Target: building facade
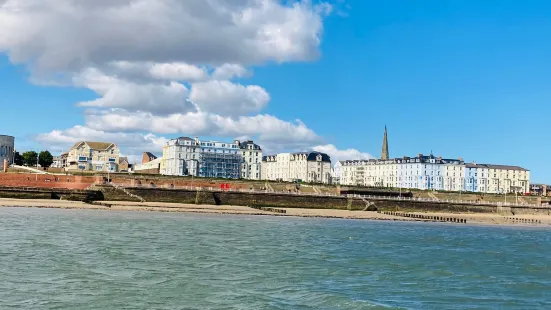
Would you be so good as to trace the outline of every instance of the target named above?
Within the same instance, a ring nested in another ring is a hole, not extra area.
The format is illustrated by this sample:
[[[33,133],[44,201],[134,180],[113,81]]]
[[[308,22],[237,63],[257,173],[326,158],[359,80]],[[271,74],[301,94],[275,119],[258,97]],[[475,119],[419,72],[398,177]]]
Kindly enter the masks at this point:
[[[161,174],[168,175],[184,176],[189,175],[201,177],[237,179],[241,177],[241,170],[243,162],[240,145],[237,142],[229,143],[214,141],[200,141],[197,137],[194,139],[187,137],[181,137],[168,141],[163,148],[163,155],[160,168]]]
[[[263,179],[268,180],[292,182],[322,183],[331,184],[331,159],[327,154],[318,152],[302,152],[300,153],[281,153],[276,155],[264,156],[262,160],[262,175]]]
[[[62,161],[62,156],[60,155],[58,156],[53,156],[53,161],[51,166],[49,167],[52,168],[62,168],[64,167]]]
[[[149,161],[143,162],[141,163],[143,164],[138,164],[133,166],[133,172],[140,174],[160,174],[160,169],[162,158],[157,158]]]
[[[242,142],[234,141],[239,145],[243,161],[241,169],[242,173],[241,176],[243,179],[256,180],[260,180],[262,176],[262,151],[261,147],[250,140]]]
[[[67,155],[67,161],[66,159],[65,169],[71,171],[91,171],[114,172],[118,172],[120,150],[116,144],[105,142],[96,142],[82,141],[76,143],[70,150]]]
[[[465,187],[467,191],[487,193],[497,193],[501,194],[508,193],[521,193],[525,194],[530,192],[530,171],[524,168],[517,166],[500,165],[490,164],[479,164],[473,163],[466,165],[466,172]]]
[[[337,161],[339,162],[335,163],[332,169],[331,175],[333,184],[340,184],[340,181],[342,173],[342,161]]]
[[[15,148],[14,145],[15,138],[13,136],[1,135],[0,136],[0,171],[2,171],[14,163]],[[7,166],[4,165],[6,164]]]
[[[407,157],[383,160],[384,159],[355,160],[343,161],[341,180],[340,184],[345,185],[376,187],[401,188],[431,190],[444,190],[446,186],[456,188],[460,188],[457,184],[462,184],[459,180],[462,173],[462,160],[446,159],[432,155],[426,156],[420,154],[416,157]],[[457,174],[451,174],[452,168]]]
[[[487,164],[465,164],[462,159],[446,159],[432,155],[426,156],[420,154],[416,157],[407,157],[385,160],[380,159],[366,160],[356,160],[342,161],[342,172],[340,181],[341,185],[398,188],[428,190],[462,191],[486,193],[528,193],[530,189],[530,172],[526,169],[516,166],[495,165]]]

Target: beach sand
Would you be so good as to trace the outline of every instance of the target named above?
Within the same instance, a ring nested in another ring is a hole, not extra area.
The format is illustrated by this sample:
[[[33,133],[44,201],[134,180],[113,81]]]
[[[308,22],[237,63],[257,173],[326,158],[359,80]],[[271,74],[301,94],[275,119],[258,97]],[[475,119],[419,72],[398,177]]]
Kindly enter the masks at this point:
[[[143,203],[135,202],[116,202],[102,201],[91,204],[82,202],[55,200],[0,199],[0,206],[8,207],[47,208],[108,210],[119,211],[144,211],[200,213],[248,215],[283,216],[355,219],[401,221],[426,221],[426,220],[389,215],[375,212],[324,209],[280,208],[286,210],[285,214],[264,211],[242,206],[180,204],[174,203],[147,202]],[[460,214],[456,213],[423,213],[413,213],[419,214],[461,219],[467,220],[467,224],[521,225],[528,226],[551,227],[551,215],[526,215],[506,216],[497,214],[477,213]]]

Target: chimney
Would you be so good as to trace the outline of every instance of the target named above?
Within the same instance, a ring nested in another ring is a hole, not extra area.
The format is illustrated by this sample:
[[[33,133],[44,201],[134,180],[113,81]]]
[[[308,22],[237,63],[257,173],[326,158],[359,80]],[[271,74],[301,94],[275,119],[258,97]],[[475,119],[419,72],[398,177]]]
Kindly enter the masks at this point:
[[[461,157],[458,158],[459,161],[463,161],[463,158]]]
[[[196,144],[199,144],[199,138],[196,136],[194,139]]]
[[[423,157],[423,154],[419,153],[418,156],[419,158]]]

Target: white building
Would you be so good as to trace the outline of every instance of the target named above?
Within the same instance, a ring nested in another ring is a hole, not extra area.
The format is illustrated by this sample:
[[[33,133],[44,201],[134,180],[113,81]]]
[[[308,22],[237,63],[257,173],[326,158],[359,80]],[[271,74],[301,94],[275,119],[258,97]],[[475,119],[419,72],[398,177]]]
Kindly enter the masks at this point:
[[[448,163],[444,163],[443,169],[444,183],[444,190],[449,191],[465,191],[464,185],[465,175],[465,166],[462,159],[460,157],[458,161],[453,161]]]
[[[342,162],[340,161],[338,161],[333,167],[331,171],[332,183],[336,184],[340,184],[340,181],[342,173]]]
[[[530,171],[524,168],[518,166],[514,166],[487,164],[481,164],[474,163],[466,165],[464,185],[466,191],[490,193],[530,193]]]
[[[281,153],[276,155],[264,156],[262,162],[262,178],[266,180],[272,180],[290,182],[324,183],[327,184],[331,183],[331,162],[330,158],[327,154],[318,152],[304,152],[300,153]]]
[[[241,170],[242,171],[241,176],[244,179],[257,180],[261,180],[262,170],[262,151],[261,147],[250,140],[242,142],[236,141],[240,148],[243,159]]]
[[[190,175],[202,177],[239,179],[241,175],[241,167],[243,160],[241,154],[239,145],[236,143],[229,143],[214,141],[200,141],[197,137],[194,139],[187,137],[182,137],[166,142],[163,148],[163,155],[160,168],[161,174],[168,175],[183,176]]]
[[[53,161],[50,167],[51,168],[62,168],[64,167],[63,162],[62,156],[60,155],[58,156],[53,156]]]
[[[15,138],[13,136],[1,135],[0,136],[0,170],[8,169],[6,168],[10,166],[10,165],[14,163],[14,156],[15,151],[14,142]],[[7,166],[5,168],[4,166],[4,162],[5,160]]]
[[[487,193],[528,193],[530,189],[530,171],[517,166],[494,165],[488,164],[465,164],[462,159],[445,159],[431,155],[427,156],[420,154],[416,157],[407,157],[385,160],[378,159],[366,160],[354,160],[342,161],[341,185],[398,188],[429,190],[464,191]]]
[[[341,180],[340,184],[345,185],[350,185],[376,187],[401,188],[445,190],[445,178],[444,176],[447,166],[453,165],[459,168],[464,164],[461,160],[447,159],[443,159],[432,155],[426,156],[420,154],[416,157],[407,157],[383,160],[381,159],[343,161]]]

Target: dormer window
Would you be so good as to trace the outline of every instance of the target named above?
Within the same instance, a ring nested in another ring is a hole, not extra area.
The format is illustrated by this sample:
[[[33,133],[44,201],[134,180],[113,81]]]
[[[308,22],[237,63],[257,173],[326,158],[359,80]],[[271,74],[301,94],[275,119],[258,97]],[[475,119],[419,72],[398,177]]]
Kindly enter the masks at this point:
[[[321,161],[322,160],[322,156],[321,155],[317,155],[317,161]]]

